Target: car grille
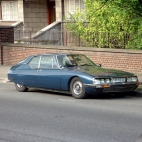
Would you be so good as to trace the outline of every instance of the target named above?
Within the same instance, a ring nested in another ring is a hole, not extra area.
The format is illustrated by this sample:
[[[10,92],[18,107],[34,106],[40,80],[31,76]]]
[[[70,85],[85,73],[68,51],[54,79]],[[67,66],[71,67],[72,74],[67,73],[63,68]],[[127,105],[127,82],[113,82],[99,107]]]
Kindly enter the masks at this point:
[[[109,88],[106,88],[102,91],[105,93],[110,92],[119,92],[130,91],[134,89],[135,87],[135,85],[130,85],[132,86],[113,86]]]

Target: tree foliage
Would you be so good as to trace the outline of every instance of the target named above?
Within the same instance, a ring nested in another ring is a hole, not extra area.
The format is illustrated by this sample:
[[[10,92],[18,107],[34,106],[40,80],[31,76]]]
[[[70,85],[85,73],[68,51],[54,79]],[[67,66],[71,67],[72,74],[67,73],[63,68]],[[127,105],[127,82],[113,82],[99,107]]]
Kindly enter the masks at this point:
[[[119,48],[137,48],[142,49],[142,39],[141,41],[142,35],[142,4],[139,3],[138,0],[84,0],[85,5],[85,9],[80,12],[80,11],[76,10],[76,12],[72,15],[71,15],[68,23],[66,27],[77,35],[79,35],[81,39],[86,46],[94,46],[103,47],[108,46],[113,48],[116,44]],[[97,34],[98,38],[95,38]]]

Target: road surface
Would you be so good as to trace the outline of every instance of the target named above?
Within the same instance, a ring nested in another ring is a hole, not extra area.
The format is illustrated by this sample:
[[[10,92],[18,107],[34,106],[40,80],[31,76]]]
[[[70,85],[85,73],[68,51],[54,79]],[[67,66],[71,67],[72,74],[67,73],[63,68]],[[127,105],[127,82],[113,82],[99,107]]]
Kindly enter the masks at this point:
[[[113,96],[100,98],[79,99],[75,99],[69,95],[60,93],[54,93],[36,90],[32,89],[28,92],[20,92],[16,91],[13,83],[0,83],[0,142],[135,142],[138,137],[142,134],[142,97],[131,95],[130,97],[129,94],[124,98],[117,98]]]

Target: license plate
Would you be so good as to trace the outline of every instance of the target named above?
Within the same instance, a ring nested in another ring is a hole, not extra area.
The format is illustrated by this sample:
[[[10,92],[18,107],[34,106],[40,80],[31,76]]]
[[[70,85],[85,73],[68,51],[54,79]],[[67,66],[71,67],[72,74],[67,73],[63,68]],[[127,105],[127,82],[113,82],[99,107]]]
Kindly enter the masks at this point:
[[[112,78],[112,82],[125,82],[127,80],[124,78]]]

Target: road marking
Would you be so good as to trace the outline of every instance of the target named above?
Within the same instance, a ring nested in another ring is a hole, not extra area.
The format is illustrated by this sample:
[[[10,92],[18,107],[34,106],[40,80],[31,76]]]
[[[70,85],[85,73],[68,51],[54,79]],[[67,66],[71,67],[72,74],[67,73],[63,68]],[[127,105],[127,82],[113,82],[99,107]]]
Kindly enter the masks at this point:
[[[77,102],[74,100],[69,100],[59,99],[60,101],[69,102]]]

